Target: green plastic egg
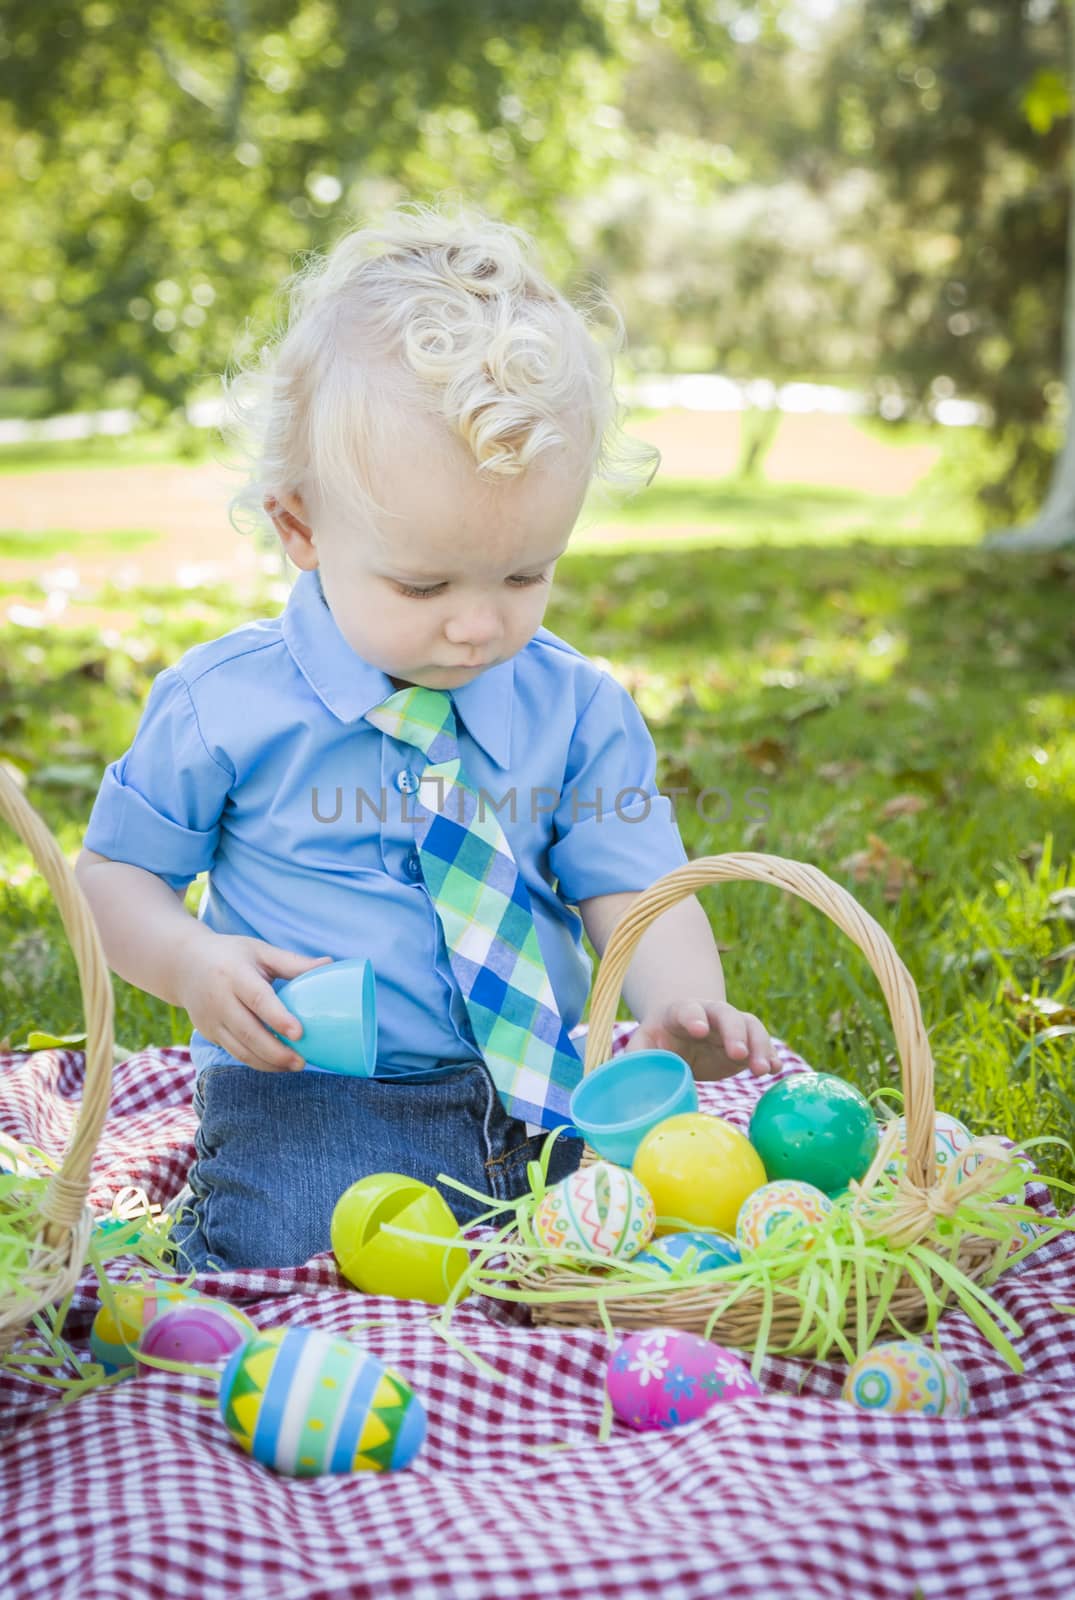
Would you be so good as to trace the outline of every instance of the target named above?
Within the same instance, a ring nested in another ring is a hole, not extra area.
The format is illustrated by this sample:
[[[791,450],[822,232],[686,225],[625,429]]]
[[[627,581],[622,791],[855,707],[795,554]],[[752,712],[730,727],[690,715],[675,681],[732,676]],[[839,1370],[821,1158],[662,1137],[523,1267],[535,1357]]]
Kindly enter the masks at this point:
[[[749,1138],[762,1160],[769,1180],[790,1179],[811,1183],[830,1197],[843,1192],[850,1181],[862,1178],[878,1150],[879,1134],[875,1115],[862,1093],[853,1085],[833,1074],[795,1073],[773,1085],[758,1101],[750,1125]]]

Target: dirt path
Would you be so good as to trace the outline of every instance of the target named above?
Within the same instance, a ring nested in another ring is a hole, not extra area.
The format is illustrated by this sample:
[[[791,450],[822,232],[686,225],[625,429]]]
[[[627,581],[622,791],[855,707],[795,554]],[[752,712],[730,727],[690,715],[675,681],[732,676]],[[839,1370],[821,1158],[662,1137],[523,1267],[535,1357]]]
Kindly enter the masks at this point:
[[[0,476],[0,528],[28,532],[69,532],[62,551],[46,558],[0,557],[0,584],[15,586],[15,595],[0,595],[0,620],[28,628],[79,626],[122,632],[141,623],[136,610],[96,604],[96,595],[106,582],[122,588],[162,585],[193,589],[227,584],[235,594],[254,596],[280,574],[279,558],[230,526],[226,507],[238,484],[235,474],[220,464],[160,465],[57,470]],[[765,466],[769,481],[828,485],[897,496],[909,492],[933,464],[939,451],[933,446],[890,446],[858,430],[845,417],[785,416]],[[677,411],[647,419],[633,430],[662,450],[661,477],[715,479],[736,470],[740,420],[735,414]],[[154,540],[130,551],[95,546],[91,535],[122,530],[152,532]],[[600,543],[599,529],[587,536]]]

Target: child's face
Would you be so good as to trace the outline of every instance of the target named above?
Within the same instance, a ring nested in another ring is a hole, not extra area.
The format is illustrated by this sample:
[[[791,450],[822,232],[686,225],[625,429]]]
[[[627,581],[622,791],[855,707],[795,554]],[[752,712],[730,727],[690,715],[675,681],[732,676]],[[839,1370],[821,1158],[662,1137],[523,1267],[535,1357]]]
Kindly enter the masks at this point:
[[[518,479],[479,480],[473,458],[441,428],[425,421],[410,437],[408,455],[396,451],[369,474],[372,496],[392,514],[375,528],[326,516],[311,527],[299,496],[268,507],[289,555],[301,569],[320,568],[322,589],[339,630],[357,654],[386,673],[399,686],[414,684],[441,689],[458,688],[521,650],[543,622],[556,560],[563,553],[585,497],[586,477],[577,459],[539,462]]]

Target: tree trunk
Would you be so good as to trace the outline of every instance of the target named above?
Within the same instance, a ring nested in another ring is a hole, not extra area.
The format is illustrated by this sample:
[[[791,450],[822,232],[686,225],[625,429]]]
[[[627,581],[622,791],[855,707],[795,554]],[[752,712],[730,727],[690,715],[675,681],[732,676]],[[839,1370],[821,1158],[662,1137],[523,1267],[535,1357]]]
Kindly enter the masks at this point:
[[[1027,525],[989,534],[985,542],[988,547],[1030,552],[1057,549],[1075,542],[1075,153],[1074,149],[1069,155],[1071,189],[1069,199],[1067,262],[1064,319],[1064,376],[1069,405],[1064,444],[1056,460],[1048,492],[1037,517]],[[1075,19],[1069,7],[1068,21],[1069,89],[1075,101]],[[1072,115],[1073,141],[1075,146],[1075,119]]]

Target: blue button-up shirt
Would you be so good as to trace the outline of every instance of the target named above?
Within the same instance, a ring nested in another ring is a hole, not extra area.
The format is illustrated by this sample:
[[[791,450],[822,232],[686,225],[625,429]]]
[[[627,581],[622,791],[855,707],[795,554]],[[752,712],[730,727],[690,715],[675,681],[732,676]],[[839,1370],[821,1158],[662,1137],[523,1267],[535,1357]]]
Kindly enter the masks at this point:
[[[324,600],[317,571],[300,573],[283,614],[244,625],[190,650],[154,680],[133,744],[104,774],[83,843],[98,854],[152,871],[176,890],[209,873],[198,916],[214,932],[255,937],[304,956],[369,957],[376,973],[379,1077],[426,1072],[479,1055],[414,846],[414,801],[424,759],[418,750],[375,729],[363,716],[395,692],[388,675],[361,659],[342,636]],[[613,892],[640,890],[687,859],[668,798],[655,791],[655,747],[637,706],[613,677],[543,627],[521,651],[453,692],[463,773],[496,811],[531,897],[538,938],[566,1028],[576,1026],[586,1006],[592,963],[583,946],[578,901]],[[236,1060],[194,1030],[190,1048],[197,1068]]]

